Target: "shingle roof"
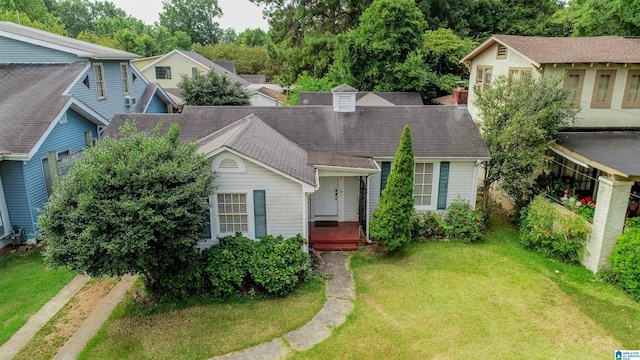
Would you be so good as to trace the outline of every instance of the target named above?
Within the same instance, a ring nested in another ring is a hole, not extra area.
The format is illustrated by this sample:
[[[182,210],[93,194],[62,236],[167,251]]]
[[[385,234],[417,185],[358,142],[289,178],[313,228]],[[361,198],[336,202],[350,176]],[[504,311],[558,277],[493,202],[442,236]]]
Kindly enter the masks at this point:
[[[262,87],[254,91],[258,92],[275,99],[281,102],[283,102],[286,100],[286,96],[283,94],[272,90],[266,87]]]
[[[358,90],[346,84],[341,84],[331,89],[331,92],[358,92]]]
[[[24,26],[9,22],[0,22],[0,35],[27,41],[33,41],[38,42],[42,46],[54,48],[63,51],[75,54],[79,57],[87,57],[92,59],[113,60],[129,60],[139,58],[138,55],[94,44],[44,31]]]
[[[504,35],[494,35],[486,41],[464,57],[462,61],[468,61],[496,42],[500,43],[520,53],[538,64],[561,63],[588,63],[592,62],[605,63],[640,63],[640,38],[634,37],[609,36],[589,37],[547,37]]]
[[[86,63],[72,63],[68,64],[0,64],[0,151],[25,154],[29,152],[48,128],[51,123],[71,97],[62,95],[65,90],[82,72],[86,67]]]
[[[214,62],[195,52],[191,51],[181,50],[176,50],[179,52],[185,55],[207,67],[210,68],[215,64]]]
[[[272,128],[308,152],[318,152],[348,156],[392,158],[397,150],[401,133],[405,125],[410,125],[413,135],[415,156],[425,158],[489,158],[489,152],[467,110],[453,107],[423,106],[367,107],[358,107],[353,113],[340,113],[327,106],[265,107],[248,107],[232,106],[202,107],[186,106],[180,115],[123,114],[115,116],[105,133],[115,135],[117,130],[126,119],[136,119],[140,129],[152,129],[160,121],[164,122],[165,132],[171,123],[178,123],[181,127],[181,137],[182,141],[197,140],[253,113]]]
[[[558,134],[557,144],[570,150],[586,158],[616,170],[628,176],[640,176],[640,132],[628,132],[562,132]]]
[[[253,74],[239,74],[239,76],[246,80],[251,84],[264,84],[266,81],[266,77],[265,75]]]
[[[242,86],[245,86],[249,84],[249,82],[236,74],[228,69],[218,64],[217,61],[212,61],[195,52],[191,51],[179,50],[174,50],[179,52],[195,61],[200,63],[213,70],[217,73],[221,75],[225,75],[232,81],[241,83]]]
[[[213,62],[218,65],[234,73],[234,74],[238,73],[236,71],[235,61],[231,60],[214,60]]]
[[[418,92],[358,92],[355,99],[359,100],[369,94],[373,94],[378,96],[395,105],[400,105],[404,106],[413,105],[424,105],[421,97]],[[333,105],[333,94],[329,92],[300,92],[298,95],[298,105]],[[306,104],[303,104],[304,100],[308,100]]]
[[[367,94],[356,101],[356,106],[395,106],[394,104],[386,100],[379,96],[372,93],[367,93]]]
[[[258,161],[308,184],[315,185],[315,168],[308,164],[306,151],[269,126],[255,115],[251,114],[214,133],[198,141],[199,151],[207,153],[224,146]]]

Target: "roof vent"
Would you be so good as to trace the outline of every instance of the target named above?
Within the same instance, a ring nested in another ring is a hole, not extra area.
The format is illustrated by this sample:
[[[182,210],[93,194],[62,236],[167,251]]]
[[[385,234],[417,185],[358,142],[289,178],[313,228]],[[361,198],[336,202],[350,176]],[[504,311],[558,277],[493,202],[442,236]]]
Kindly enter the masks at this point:
[[[331,91],[333,95],[333,104],[335,112],[355,112],[356,98],[356,93],[359,91],[345,84],[342,84],[332,89]]]
[[[507,50],[506,46],[502,45],[503,44],[498,44],[497,54],[496,58],[499,59],[506,59],[507,55]]]

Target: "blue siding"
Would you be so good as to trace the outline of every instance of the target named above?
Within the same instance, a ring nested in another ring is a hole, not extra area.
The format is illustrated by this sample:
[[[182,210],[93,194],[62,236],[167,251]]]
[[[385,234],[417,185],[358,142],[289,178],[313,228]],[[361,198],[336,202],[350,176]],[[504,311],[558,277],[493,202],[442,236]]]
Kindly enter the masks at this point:
[[[167,105],[159,98],[157,94],[154,94],[148,107],[146,111],[146,113],[167,113]]]
[[[87,61],[87,58],[80,58],[75,55],[56,50],[51,49],[3,37],[0,37],[0,59],[0,63],[61,63]]]
[[[9,219],[11,225],[16,225],[23,228],[27,231],[33,231],[33,227],[24,179],[24,167],[23,162],[17,161],[0,161],[0,175],[2,179]]]
[[[76,84],[71,89],[70,94],[91,108],[106,119],[110,121],[115,114],[120,113],[126,113],[132,110],[126,106],[122,85],[120,65],[121,61],[102,61],[104,71],[106,90],[106,99],[98,100],[96,90],[95,78],[93,66],[88,69],[85,75],[89,75],[90,89],[83,83],[85,76],[82,76]],[[129,64],[130,89],[131,95],[139,101],[147,85],[142,78],[138,77],[134,82],[132,78],[133,73]]]
[[[46,191],[42,166],[42,159],[47,156],[47,151],[63,151],[70,148],[72,153],[74,153],[85,148],[84,131],[92,131],[93,137],[97,139],[97,131],[96,126],[72,110],[67,110],[67,122],[63,124],[57,124],[31,160],[27,162],[24,168],[24,176],[29,200],[31,205],[30,216],[32,223],[35,224],[39,215],[38,209],[41,209],[47,201]],[[34,225],[32,225],[26,235],[31,238],[35,237]]]

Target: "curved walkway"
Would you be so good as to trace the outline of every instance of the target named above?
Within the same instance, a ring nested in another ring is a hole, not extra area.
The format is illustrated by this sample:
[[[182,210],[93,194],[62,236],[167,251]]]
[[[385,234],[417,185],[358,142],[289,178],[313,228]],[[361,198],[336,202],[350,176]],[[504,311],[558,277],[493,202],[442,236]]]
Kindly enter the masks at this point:
[[[346,316],[351,312],[354,306],[355,292],[352,273],[349,267],[350,254],[341,252],[324,252],[319,255],[324,263],[326,273],[334,275],[332,279],[328,280],[326,293],[328,298],[323,307],[314,318],[302,327],[273,340],[244,350],[212,358],[212,360],[266,360],[281,359],[294,351],[306,350],[323,341],[331,335],[332,329],[339,326],[346,320]]]

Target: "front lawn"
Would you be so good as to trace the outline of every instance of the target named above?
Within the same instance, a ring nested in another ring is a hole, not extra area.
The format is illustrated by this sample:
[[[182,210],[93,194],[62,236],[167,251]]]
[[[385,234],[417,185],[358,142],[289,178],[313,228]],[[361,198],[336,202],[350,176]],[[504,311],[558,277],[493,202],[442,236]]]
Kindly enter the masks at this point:
[[[75,275],[63,269],[55,271],[46,268],[41,256],[37,251],[24,256],[13,254],[6,257],[0,257],[0,270],[3,274],[0,278],[0,344],[5,342],[35,313],[49,300],[59,292]]]
[[[412,245],[403,253],[388,257],[361,251],[351,261],[356,283],[356,306],[346,322],[327,340],[308,351],[293,355],[295,359],[510,359],[522,358],[531,359],[594,359],[613,358],[615,349],[640,349],[640,306],[619,290],[609,285],[598,283],[589,271],[580,266],[557,263],[524,249],[517,241],[517,232],[501,221],[493,221],[485,244],[468,245],[458,242],[428,242]]]
[[[129,300],[118,305],[109,319],[80,355],[78,359],[204,359],[242,349],[273,339],[300,327],[310,320],[323,306],[325,298],[325,286],[316,281],[311,281],[285,297],[275,298],[253,299],[249,297],[238,297],[225,300],[217,300],[210,298],[195,299],[186,307],[178,309],[168,309],[147,314]]]

